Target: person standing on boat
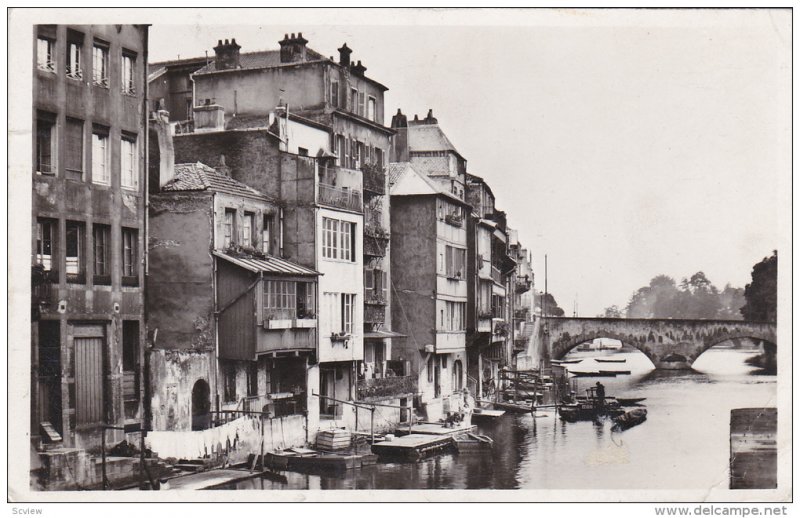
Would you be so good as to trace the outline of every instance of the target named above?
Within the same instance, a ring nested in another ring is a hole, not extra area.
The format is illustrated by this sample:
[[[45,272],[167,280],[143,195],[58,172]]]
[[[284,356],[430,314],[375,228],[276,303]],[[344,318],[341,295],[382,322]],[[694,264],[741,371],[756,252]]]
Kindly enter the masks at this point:
[[[596,404],[598,409],[601,410],[604,408],[605,391],[605,387],[598,381],[596,384],[595,394],[596,398]]]

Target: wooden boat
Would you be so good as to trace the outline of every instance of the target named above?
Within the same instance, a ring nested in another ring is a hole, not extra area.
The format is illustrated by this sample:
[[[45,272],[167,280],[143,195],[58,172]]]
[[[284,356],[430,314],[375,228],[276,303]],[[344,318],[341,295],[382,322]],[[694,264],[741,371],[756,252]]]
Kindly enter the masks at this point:
[[[535,405],[530,401],[521,401],[517,400],[515,401],[497,401],[492,403],[496,410],[503,410],[508,412],[517,413],[530,413]]]
[[[501,410],[486,409],[478,407],[473,410],[472,417],[472,421],[492,421],[499,418],[505,414],[505,411]]]
[[[583,361],[583,359],[575,359],[573,360],[551,360],[551,363],[559,365],[562,364],[575,364],[579,363]]]
[[[647,410],[643,408],[636,408],[623,413],[624,414],[619,415],[614,418],[614,424],[612,429],[620,431],[628,429],[645,421],[647,417]]]
[[[568,370],[568,373],[576,377],[614,377],[617,375],[615,372],[607,371],[576,371]]]
[[[595,420],[601,417],[606,416],[615,417],[625,412],[618,407],[607,403],[603,409],[598,409],[593,403],[585,402],[580,402],[558,407],[559,417],[563,420],[569,422],[574,422],[582,420]]]
[[[493,439],[485,435],[481,435],[470,433],[456,437],[455,442],[458,453],[475,453],[491,451],[494,443]]]
[[[337,471],[353,469],[358,469],[365,465],[375,464],[378,456],[371,454],[338,454],[326,453],[305,448],[294,448],[276,452],[272,452],[265,455],[267,466],[275,469],[299,471],[320,471],[333,470]]]
[[[595,358],[594,361],[601,363],[626,363],[627,359],[611,359],[599,358]]]
[[[645,398],[620,398],[618,397],[614,399],[616,399],[618,403],[622,406],[628,406],[637,405],[641,402],[647,399]]]

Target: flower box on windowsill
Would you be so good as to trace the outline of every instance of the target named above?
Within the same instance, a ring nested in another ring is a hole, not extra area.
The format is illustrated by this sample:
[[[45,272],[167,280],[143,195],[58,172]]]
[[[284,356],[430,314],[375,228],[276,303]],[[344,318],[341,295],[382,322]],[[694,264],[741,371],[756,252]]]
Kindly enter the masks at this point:
[[[111,285],[111,276],[109,275],[94,275],[93,278],[93,284],[96,285]]]
[[[66,282],[72,284],[86,284],[86,278],[85,273],[76,273],[78,274],[71,273],[67,273],[66,278]]]
[[[265,319],[263,322],[264,329],[289,329],[293,327],[294,319]]]
[[[463,220],[461,216],[456,215],[452,214],[447,214],[445,217],[445,222],[450,225],[460,228],[461,228],[463,224]]]
[[[135,287],[139,286],[139,280],[138,276],[122,276],[122,286],[131,287]]]
[[[310,317],[300,318],[294,320],[292,327],[297,328],[315,328],[317,324],[316,318]]]
[[[447,275],[447,279],[450,280],[455,281],[459,281],[463,280],[463,278],[462,274],[458,273],[454,274],[451,274]]]
[[[348,333],[344,332],[340,333],[335,332],[331,334],[330,338],[332,342],[344,342],[346,343],[352,336]]]

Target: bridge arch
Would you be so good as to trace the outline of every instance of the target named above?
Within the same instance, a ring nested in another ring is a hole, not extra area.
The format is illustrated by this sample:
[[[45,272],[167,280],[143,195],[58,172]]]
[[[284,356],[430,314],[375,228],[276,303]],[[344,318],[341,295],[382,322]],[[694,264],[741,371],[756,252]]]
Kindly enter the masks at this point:
[[[749,339],[776,344],[776,328],[774,323],[768,323],[722,320],[587,318],[574,317],[549,317],[541,323],[539,339],[544,340],[551,358],[561,358],[568,352],[582,343],[599,338],[613,338],[644,353],[657,368],[672,369],[687,369],[702,354],[713,346],[728,340]]]

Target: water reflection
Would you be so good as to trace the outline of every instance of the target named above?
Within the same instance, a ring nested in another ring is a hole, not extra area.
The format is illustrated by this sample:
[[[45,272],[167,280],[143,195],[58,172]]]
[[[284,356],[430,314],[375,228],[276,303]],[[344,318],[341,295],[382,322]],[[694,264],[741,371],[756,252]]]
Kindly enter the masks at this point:
[[[463,489],[493,488],[498,489],[670,489],[707,488],[719,484],[727,486],[729,413],[732,408],[775,405],[776,395],[775,376],[758,376],[743,362],[758,351],[719,347],[711,349],[697,360],[694,371],[659,371],[638,351],[614,352],[614,358],[625,358],[632,375],[601,379],[609,396],[645,397],[649,416],[645,423],[624,432],[613,432],[610,421],[566,423],[556,418],[554,411],[542,412],[546,416],[535,418],[530,415],[506,416],[495,423],[479,427],[479,432],[495,438],[495,448],[492,454],[474,453],[441,455],[415,464],[384,463],[336,476],[306,475],[288,472],[238,483],[228,488],[247,489],[395,489],[411,488],[432,489],[456,488]],[[592,360],[599,352],[574,352],[569,357],[583,358],[580,368],[599,365]],[[579,380],[579,391],[594,384],[595,379],[588,378]]]

